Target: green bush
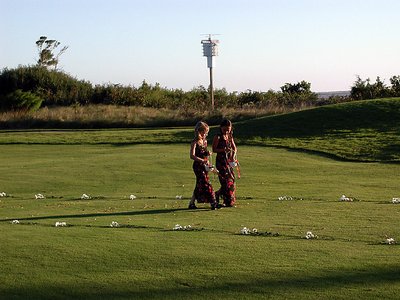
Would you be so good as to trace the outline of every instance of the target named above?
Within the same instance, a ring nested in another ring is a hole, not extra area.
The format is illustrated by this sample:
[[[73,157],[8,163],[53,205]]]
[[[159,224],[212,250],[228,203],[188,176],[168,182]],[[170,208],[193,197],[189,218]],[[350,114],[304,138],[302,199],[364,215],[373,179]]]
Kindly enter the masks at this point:
[[[43,99],[43,105],[62,105],[83,104],[87,104],[91,102],[93,91],[92,85],[88,82],[78,80],[60,71],[52,70],[42,67],[21,66],[14,69],[4,69],[0,75],[0,90],[2,95],[6,95],[19,89],[25,91],[30,91]]]
[[[34,111],[38,110],[43,102],[43,99],[34,94],[30,92],[25,92],[19,89],[15,91],[6,95],[0,96],[0,109],[4,111],[11,110]]]
[[[371,81],[368,77],[366,80],[362,80],[358,75],[357,79],[354,84],[351,88],[351,98],[356,100],[373,99],[379,98],[398,97],[400,96],[400,76],[394,76],[390,78],[391,86],[387,86],[380,78],[379,75],[376,79],[375,83],[371,83]]]

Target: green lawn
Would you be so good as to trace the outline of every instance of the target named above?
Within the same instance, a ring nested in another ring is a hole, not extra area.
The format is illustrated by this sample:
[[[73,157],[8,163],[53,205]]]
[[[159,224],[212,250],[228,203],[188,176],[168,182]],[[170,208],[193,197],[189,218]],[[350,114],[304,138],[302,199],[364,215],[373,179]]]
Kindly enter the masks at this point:
[[[135,135],[147,139],[141,130],[97,132],[95,136],[103,136],[97,141],[90,137],[93,132],[9,133],[0,137],[0,192],[5,192],[10,196],[0,198],[0,299],[378,299],[397,299],[400,288],[400,246],[384,244],[388,236],[400,240],[400,205],[390,203],[393,197],[400,197],[399,184],[400,165],[394,164],[345,162],[288,150],[253,146],[238,145],[242,177],[237,183],[238,202],[235,208],[211,211],[207,205],[200,205],[200,210],[192,211],[186,209],[194,184],[188,144],[168,144],[185,140],[192,131],[179,129],[161,130],[147,131],[151,144],[133,144]],[[260,235],[240,235],[243,226],[259,229]],[[192,227],[192,231],[173,231],[175,224]],[[356,198],[355,202],[338,202],[342,194]],[[308,230],[319,237],[311,241],[304,238]],[[294,196],[296,200],[279,201],[278,196]],[[80,200],[82,193],[89,194],[93,199]],[[55,222],[66,222],[68,227],[55,227]],[[37,139],[33,144],[24,144],[23,139]],[[46,199],[36,200],[34,196],[40,192]],[[122,227],[110,228],[112,221],[118,222]],[[56,133],[59,142],[51,143]],[[217,179],[212,177],[214,186],[218,188]],[[137,195],[137,199],[129,200],[131,194]],[[10,224],[17,218],[21,224]],[[116,142],[126,138],[128,142]],[[86,133],[89,137],[83,142]]]
[[[400,98],[389,98],[387,99],[366,100],[325,106],[286,114],[257,118],[240,122],[234,124],[235,139],[239,145],[278,147],[303,152],[313,153],[347,161],[400,163]],[[0,130],[0,144],[57,144],[61,145],[102,144],[124,145],[151,144],[189,143],[193,137],[193,127],[176,127],[171,128],[114,129],[80,130]],[[213,126],[210,131],[210,137],[217,133],[218,127]]]
[[[400,104],[400,98],[381,99],[357,101],[335,105],[330,105],[288,114],[266,117],[250,120],[237,124],[236,134],[239,143],[244,143],[251,145],[275,146],[322,154],[345,160],[360,161],[400,162]]]

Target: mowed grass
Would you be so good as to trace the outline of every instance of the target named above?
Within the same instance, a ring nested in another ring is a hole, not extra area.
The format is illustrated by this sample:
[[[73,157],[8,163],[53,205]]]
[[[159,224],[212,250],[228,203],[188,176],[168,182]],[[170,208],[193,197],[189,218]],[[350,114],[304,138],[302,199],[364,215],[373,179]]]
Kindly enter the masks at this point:
[[[9,299],[335,299],[397,299],[400,288],[399,246],[383,244],[387,237],[400,238],[399,218],[400,206],[391,203],[392,197],[399,197],[398,180],[400,165],[392,164],[346,162],[280,149],[239,145],[242,178],[237,181],[237,204],[235,208],[211,211],[207,205],[199,205],[200,209],[193,211],[186,209],[194,184],[188,144],[93,144],[32,144],[0,144],[0,189],[10,196],[0,198],[0,298]],[[240,231],[244,226],[271,233],[257,236],[240,235]],[[175,224],[192,226],[192,231],[173,231]],[[357,198],[355,202],[338,202],[342,194]],[[304,238],[307,231],[311,231],[319,237],[311,241]],[[279,201],[278,196],[293,196],[295,200]],[[35,200],[34,194],[43,193],[47,199]],[[54,227],[55,222],[66,222],[69,227]],[[90,194],[91,200],[80,200],[82,193]],[[110,228],[111,221],[119,222],[121,228]],[[10,224],[15,218],[21,222],[16,225]],[[212,177],[214,186],[218,187],[217,178]],[[137,195],[137,199],[129,200],[131,194]]]
[[[400,163],[400,155],[400,98],[383,99],[367,100],[331,105],[285,114],[256,118],[235,123],[234,128],[235,138],[238,144],[243,145],[270,146],[319,154],[348,161]],[[189,143],[193,137],[193,127],[173,127],[164,128],[73,130],[48,129],[44,130],[0,130],[0,144],[76,144],[110,144],[119,145]],[[218,126],[211,126],[210,137],[218,131]]]
[[[326,106],[297,112],[274,116],[258,118],[237,124],[236,136],[239,142],[254,145],[276,146],[319,153],[346,160],[363,161],[400,162],[400,125],[399,121],[400,115],[400,98],[388,98],[386,99],[365,100]]]

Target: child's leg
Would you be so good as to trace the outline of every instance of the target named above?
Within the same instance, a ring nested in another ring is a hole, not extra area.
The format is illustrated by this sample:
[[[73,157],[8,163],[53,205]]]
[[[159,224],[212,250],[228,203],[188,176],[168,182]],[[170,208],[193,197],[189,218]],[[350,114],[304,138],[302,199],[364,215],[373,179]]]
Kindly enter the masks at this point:
[[[196,199],[194,193],[193,191],[193,193],[191,199],[189,203],[188,209],[189,207],[189,209],[193,209],[197,208],[195,205],[195,201]]]

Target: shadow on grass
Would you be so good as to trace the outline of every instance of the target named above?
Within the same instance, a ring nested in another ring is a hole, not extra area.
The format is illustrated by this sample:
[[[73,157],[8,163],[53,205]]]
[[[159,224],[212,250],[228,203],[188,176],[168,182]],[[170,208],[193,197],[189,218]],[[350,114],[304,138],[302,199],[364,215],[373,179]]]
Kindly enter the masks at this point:
[[[46,220],[47,219],[58,219],[63,218],[61,219],[78,218],[98,217],[121,216],[149,215],[171,213],[179,211],[189,211],[187,208],[173,208],[171,209],[156,209],[152,210],[134,211],[117,212],[107,213],[95,213],[83,214],[61,215],[56,215],[46,216],[34,217],[20,218],[16,217],[3,219],[0,219],[0,222],[9,222],[16,219],[20,221]],[[196,210],[189,210],[192,212],[203,211],[207,211],[211,209],[207,208],[199,208]]]
[[[367,297],[387,299],[397,299],[400,287],[396,284],[400,283],[400,266],[394,266],[390,268],[377,267],[364,270],[344,269],[326,273],[320,276],[312,276],[306,275],[297,277],[288,275],[275,278],[263,278],[259,276],[234,276],[237,280],[227,278],[221,274],[214,274],[226,278],[220,278],[203,286],[198,285],[189,278],[184,278],[189,281],[177,278],[173,280],[170,287],[154,287],[154,283],[149,284],[152,288],[141,288],[132,281],[127,284],[107,280],[107,286],[100,282],[86,282],[72,286],[61,285],[50,282],[39,287],[33,287],[20,285],[15,288],[0,287],[0,297],[5,297],[4,299],[54,299],[55,294],[57,299],[207,299],[231,299],[244,298],[265,299],[271,297],[283,299],[287,298],[296,299],[346,298],[363,299]],[[378,285],[391,285],[390,289]]]

